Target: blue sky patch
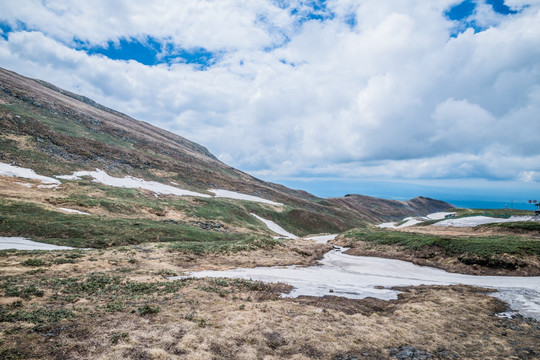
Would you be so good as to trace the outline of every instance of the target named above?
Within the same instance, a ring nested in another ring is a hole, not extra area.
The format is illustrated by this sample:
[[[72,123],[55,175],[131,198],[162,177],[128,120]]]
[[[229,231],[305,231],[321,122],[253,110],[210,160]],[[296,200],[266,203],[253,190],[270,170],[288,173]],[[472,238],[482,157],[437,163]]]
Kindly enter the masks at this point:
[[[350,29],[354,29],[357,25],[356,14],[352,13],[353,14],[347,14],[349,15],[345,16],[344,21],[349,27]]]
[[[486,30],[480,26],[476,22],[473,17],[477,4],[475,0],[466,0],[450,8],[444,13],[446,17],[459,23],[451,30],[450,37],[456,37],[469,28],[473,29],[475,33]]]
[[[6,22],[0,22],[0,29],[1,31],[0,36],[6,40],[9,34],[10,33],[16,31],[30,31],[26,24],[20,21],[16,21],[16,25],[14,27],[8,23]]]
[[[198,68],[203,70],[213,65],[219,57],[219,54],[207,50],[203,48],[193,48],[191,49],[175,48],[173,44],[168,42],[163,43],[151,37],[148,37],[143,40],[135,39],[134,38],[128,39],[123,38],[115,42],[109,41],[107,45],[102,47],[90,47],[79,41],[77,46],[79,50],[85,50],[89,55],[100,54],[113,60],[133,60],[145,65],[151,66],[158,64],[184,63],[197,65]]]
[[[121,39],[117,42],[109,41],[106,47],[93,47],[86,49],[87,53],[91,55],[100,54],[114,60],[134,60],[145,65],[155,65],[157,62],[157,56],[161,51],[161,45],[152,39],[148,39],[144,43],[138,40],[133,40]]]
[[[2,22],[0,22],[0,37],[1,37],[5,40],[7,40],[8,34],[12,31],[11,27],[7,24]]]
[[[466,0],[461,3],[451,7],[445,12],[445,16],[451,20],[458,21],[466,20],[465,19],[472,15],[476,7],[476,3],[471,0]]]
[[[291,9],[290,14],[298,17],[298,21],[301,25],[305,22],[314,20],[319,21],[332,20],[336,15],[328,9],[326,0],[311,0],[309,1],[301,1],[299,6]]]
[[[455,37],[468,28],[472,28],[475,32],[479,32],[485,30],[485,27],[480,26],[474,19],[474,14],[478,3],[482,1],[491,6],[494,12],[506,16],[512,15],[520,12],[522,10],[514,10],[504,4],[504,0],[465,0],[458,4],[451,7],[444,12],[444,15],[449,19],[458,22],[458,24],[451,32],[450,36]]]
[[[203,48],[196,48],[192,49],[183,49],[177,50],[175,54],[166,56],[165,59],[171,60],[169,62],[181,62],[189,64],[193,64],[198,65],[200,69],[205,69],[215,64],[221,55],[220,53],[215,53],[207,50]]]
[[[510,15],[518,13],[518,11],[514,10],[511,9],[511,8],[504,4],[504,0],[486,0],[486,3],[491,5],[494,11],[500,14],[506,15]]]

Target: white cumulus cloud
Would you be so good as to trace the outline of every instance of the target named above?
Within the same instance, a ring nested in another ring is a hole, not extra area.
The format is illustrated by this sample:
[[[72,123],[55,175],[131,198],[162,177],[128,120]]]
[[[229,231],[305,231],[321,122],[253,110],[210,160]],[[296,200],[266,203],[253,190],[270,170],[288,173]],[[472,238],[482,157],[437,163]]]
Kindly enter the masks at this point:
[[[481,0],[474,15],[485,31],[469,29],[452,38],[456,23],[445,17],[444,11],[460,1],[415,2],[331,0],[322,9],[310,10],[303,1],[200,0],[180,3],[175,1],[22,1],[5,0],[0,19],[14,29],[0,40],[0,66],[51,82],[203,144],[228,164],[267,178],[306,176],[417,178],[479,178],[539,181],[540,87],[540,2],[515,0],[505,2],[523,11],[503,17]],[[113,60],[101,55],[91,55],[75,45],[78,41],[93,47],[134,38],[144,42],[148,37],[177,49],[203,48],[219,54],[214,63],[202,69],[195,64],[175,63],[147,66],[135,61]]]

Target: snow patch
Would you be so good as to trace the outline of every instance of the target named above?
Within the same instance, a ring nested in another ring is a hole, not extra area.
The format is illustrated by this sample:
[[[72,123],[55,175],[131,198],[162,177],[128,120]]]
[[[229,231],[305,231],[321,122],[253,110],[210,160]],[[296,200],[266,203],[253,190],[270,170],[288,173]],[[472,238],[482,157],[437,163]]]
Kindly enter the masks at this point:
[[[56,184],[44,185],[43,184],[41,185],[36,186],[39,188],[55,189],[60,185]]]
[[[394,229],[403,228],[415,225],[423,222],[423,221],[416,218],[410,217],[408,217],[402,220],[406,222],[398,226],[397,227],[396,222],[381,223],[383,224],[376,225],[376,227],[381,228],[392,228]]]
[[[0,237],[0,250],[14,249],[17,250],[71,250],[75,248],[64,246],[60,246],[49,244],[36,242],[20,237]]]
[[[239,193],[233,191],[217,189],[211,189],[207,191],[214,193],[216,198],[226,198],[242,200],[262,203],[281,206],[284,204],[275,202],[255,196]]]
[[[403,228],[412,226],[423,222],[423,221],[416,218],[407,218],[403,220],[407,220],[406,222],[396,227],[397,228]]]
[[[376,225],[376,227],[381,228],[396,228],[396,223],[394,222],[386,222],[388,223],[384,223]]]
[[[65,208],[57,208],[60,210],[70,213],[85,215],[90,215],[89,213],[73,209]]]
[[[93,182],[95,182],[110,186],[124,188],[132,188],[145,189],[153,192],[157,194],[184,196],[211,197],[210,195],[195,192],[182,189],[153,181],[148,181],[130,176],[127,176],[123,178],[113,177],[109,175],[104,171],[97,169],[94,171],[80,171],[76,172],[71,175],[62,175],[56,176],[56,178],[68,180],[77,180],[84,176],[89,176],[93,178]]]
[[[252,217],[253,216],[262,222],[272,231],[286,238],[293,239],[299,238],[297,236],[293,234],[288,232],[274,222],[270,220],[265,219],[255,214],[251,213]]]
[[[446,216],[450,215],[454,215],[457,213],[453,212],[439,212],[435,213],[429,214],[426,216],[427,219],[432,220],[440,220],[445,219]]]
[[[444,220],[433,224],[433,226],[446,227],[452,226],[453,227],[474,227],[478,225],[488,224],[495,223],[520,222],[527,221],[540,221],[538,218],[531,216],[513,216],[507,219],[497,218],[482,216],[473,216],[467,217]]]
[[[35,173],[33,169],[24,168],[0,162],[0,176],[12,177],[25,178],[27,179],[38,180],[45,184],[61,184],[58,180],[53,178],[39,175]]]
[[[338,234],[332,234],[330,235],[323,235],[306,237],[305,239],[308,240],[312,240],[316,242],[316,243],[320,243],[325,244],[333,240],[337,237]]]
[[[344,254],[339,249],[326,253],[323,259],[317,265],[309,267],[296,266],[243,268],[225,271],[204,271],[191,273],[189,276],[200,278],[207,277],[239,278],[257,280],[267,282],[283,282],[291,285],[295,288],[288,294],[281,295],[286,297],[311,296],[321,296],[330,295],[356,299],[373,297],[385,300],[396,299],[399,292],[391,288],[399,286],[441,285],[461,284],[498,289],[500,291],[491,295],[509,303],[511,308],[518,311],[524,315],[540,319],[540,277],[483,276],[479,276],[450,273],[442,270],[424,266],[419,266],[405,261],[372,257],[353,256]],[[169,278],[176,279],[181,277]]]

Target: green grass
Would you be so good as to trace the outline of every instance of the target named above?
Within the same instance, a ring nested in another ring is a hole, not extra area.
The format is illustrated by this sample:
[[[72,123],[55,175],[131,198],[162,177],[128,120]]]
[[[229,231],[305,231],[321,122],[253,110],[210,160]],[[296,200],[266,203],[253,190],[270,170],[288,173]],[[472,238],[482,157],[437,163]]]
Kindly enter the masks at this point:
[[[22,262],[21,265],[26,266],[34,267],[38,267],[47,265],[47,264],[44,260],[35,258],[31,258]]]
[[[46,200],[52,204],[63,207],[104,208],[111,212],[126,215],[139,215],[142,207],[151,213],[162,215],[169,209],[184,212],[187,216],[203,219],[209,221],[216,221],[233,226],[250,228],[254,230],[265,231],[266,227],[259,221],[249,214],[252,212],[260,212],[269,211],[266,206],[254,203],[224,199],[214,199],[198,198],[191,201],[176,197],[167,197],[149,198],[145,196],[137,189],[131,189],[112,187],[99,184],[84,179],[76,182],[78,190],[64,198],[50,198]],[[87,195],[93,188],[104,193],[98,197]]]
[[[402,220],[398,222],[394,225],[397,227],[402,225],[408,222],[408,220]]]
[[[5,296],[19,296],[17,294],[25,294],[42,297],[43,293],[42,289],[48,289],[64,296],[69,295],[73,295],[77,297],[102,297],[116,301],[121,297],[133,298],[142,295],[152,295],[157,294],[161,295],[173,293],[191,281],[190,279],[156,282],[135,282],[128,280],[123,276],[112,275],[100,272],[95,272],[83,277],[61,278],[50,278],[44,277],[36,279],[26,277],[26,283],[21,281],[21,277],[10,276],[0,277],[0,290],[3,291]],[[119,308],[118,304],[111,304],[110,307],[117,309]]]
[[[258,220],[249,214],[254,213],[266,219],[273,221],[288,231],[298,236],[302,236],[319,233],[338,233],[343,231],[343,227],[351,228],[341,219],[335,216],[297,208],[285,206],[283,211],[277,212],[272,208],[268,206],[254,202],[222,199],[197,199],[196,205],[191,206],[187,210],[188,215],[248,228],[251,229],[268,231],[263,223]]]
[[[28,322],[36,324],[40,324],[48,322],[55,322],[60,320],[64,318],[70,318],[74,316],[73,312],[69,310],[61,309],[57,309],[51,310],[43,308],[30,311],[18,310],[14,311],[10,311],[7,308],[0,305],[0,322]]]
[[[345,237],[357,241],[362,241],[377,244],[401,246],[407,249],[419,250],[425,247],[437,247],[443,254],[451,256],[477,256],[483,258],[488,258],[495,255],[507,254],[528,255],[532,255],[540,257],[540,240],[536,239],[510,235],[504,236],[459,237],[453,237],[401,232],[378,229],[364,229],[355,229],[344,233]]]
[[[47,210],[37,205],[28,203],[0,200],[0,232],[0,236],[22,236],[53,244],[85,248],[102,248],[151,242],[169,242],[174,243],[174,248],[195,252],[237,250],[274,246],[279,243],[268,237],[262,237],[257,235],[241,233],[228,233],[209,231],[185,224],[171,224],[160,221],[156,221],[141,219],[129,219],[67,214]]]
[[[138,311],[139,315],[143,316],[156,314],[160,312],[160,307],[158,306],[152,306],[148,304],[146,304],[141,307],[138,308]]]
[[[97,208],[101,207],[113,213],[126,214],[139,214],[142,206],[152,212],[159,213],[164,211],[171,201],[165,198],[161,199],[157,198],[153,199],[149,199],[143,195],[138,189],[130,189],[126,188],[110,187],[95,183],[88,180],[80,180],[76,182],[78,188],[75,192],[64,198],[50,198],[46,200],[54,205],[66,207],[72,206],[88,208]],[[105,192],[101,197],[88,196],[87,192],[94,189]],[[177,208],[187,207],[186,202],[180,199],[174,201],[174,207]]]
[[[195,200],[195,205],[191,205],[186,209],[189,216],[196,217],[211,221],[216,221],[238,226],[245,227],[253,229],[264,230],[265,226],[259,221],[249,214],[252,212],[257,212],[264,208],[264,206],[258,204],[245,201],[235,201],[224,199],[210,199],[200,198]]]
[[[170,244],[171,249],[194,253],[196,254],[211,253],[229,253],[254,250],[262,248],[265,249],[270,249],[276,246],[280,246],[284,244],[286,240],[269,238],[270,237],[248,236],[244,238],[229,242],[217,241],[201,241],[179,242],[175,242]]]
[[[340,233],[354,226],[362,226],[360,222],[351,220],[347,221],[334,215],[328,214],[323,214],[318,212],[290,207],[287,206],[282,212],[276,212],[263,206],[255,210],[251,204],[251,211],[264,218],[273,221],[286,230],[298,236],[303,236],[320,233]]]
[[[540,232],[540,222],[510,222],[506,223],[500,223],[480,225],[479,227],[487,228],[504,229],[510,230],[518,232]]]
[[[37,173],[41,175],[46,175],[50,176],[67,173],[71,173],[80,169],[75,163],[71,163],[60,158],[53,158],[48,154],[34,149],[20,148],[17,142],[10,139],[0,138],[0,152],[10,154],[12,158],[20,160],[24,158],[24,163],[23,167],[28,167],[32,169]]]
[[[111,135],[107,133],[93,131],[79,122],[66,118],[66,116],[50,116],[47,112],[25,103],[20,102],[8,105],[0,104],[0,106],[15,114],[22,116],[21,121],[24,121],[24,117],[32,118],[46,124],[53,130],[64,134],[70,136],[78,138],[88,138],[117,147],[122,147],[128,149],[133,149],[133,143],[124,140],[120,137]]]

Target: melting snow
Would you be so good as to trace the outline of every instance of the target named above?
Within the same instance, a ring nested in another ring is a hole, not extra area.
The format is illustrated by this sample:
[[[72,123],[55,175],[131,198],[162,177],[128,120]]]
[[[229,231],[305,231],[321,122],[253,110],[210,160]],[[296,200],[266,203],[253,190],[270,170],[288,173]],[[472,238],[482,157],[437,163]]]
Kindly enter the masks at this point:
[[[85,215],[90,215],[89,213],[77,210],[66,208],[58,208],[61,210],[70,213]]]
[[[51,184],[49,185],[39,185],[36,187],[41,188],[55,189],[60,185],[56,184]]]
[[[448,215],[454,215],[457,213],[451,212],[438,212],[436,213],[428,214],[426,217],[427,219],[432,220],[439,220],[443,219]]]
[[[312,240],[316,242],[317,243],[321,243],[325,244],[329,241],[334,240],[337,236],[337,234],[330,234],[332,235],[327,235],[311,236],[306,238],[306,240]]]
[[[93,178],[95,182],[114,187],[146,189],[157,194],[184,196],[192,196],[209,198],[213,196],[192,191],[181,189],[175,186],[168,185],[153,181],[148,181],[130,176],[126,176],[122,178],[115,177],[108,175],[105,171],[97,169],[94,171],[81,171],[75,172],[71,175],[59,175],[55,176],[57,179],[36,174],[32,169],[24,168],[0,162],[0,176],[24,178],[42,181],[43,184],[36,187],[41,188],[56,188],[62,183],[56,179],[69,180],[78,180],[85,176],[89,176]],[[214,197],[219,198],[229,198],[282,206],[283,204],[255,196],[239,193],[233,191],[212,189],[208,191],[214,193]],[[17,184],[30,188],[34,185],[31,184],[17,182]],[[178,183],[171,181],[170,183],[174,185],[178,185]]]
[[[272,231],[287,238],[294,239],[298,238],[297,236],[293,234],[288,232],[274,222],[270,220],[265,219],[255,214],[251,213],[252,217],[253,216],[262,222]]]
[[[376,226],[376,227],[381,228],[396,228],[396,223],[394,222],[386,222],[388,223],[384,223],[377,225]]]
[[[274,205],[284,205],[282,204],[258,197],[244,194],[226,190],[216,189],[212,189],[207,191],[214,193],[215,197],[222,198],[228,198],[256,202],[269,204]]]
[[[33,170],[12,165],[0,162],[0,175],[8,177],[14,177],[38,180],[45,184],[55,184],[57,185],[61,183],[56,179],[49,177],[43,176],[36,174]]]
[[[403,220],[407,220],[406,222],[396,227],[398,228],[402,228],[412,226],[423,222],[424,221],[414,218],[407,218]]]
[[[371,257],[352,256],[343,253],[338,249],[327,253],[318,265],[309,267],[290,266],[286,267],[262,267],[246,269],[238,269],[226,271],[205,271],[190,273],[194,277],[217,277],[250,279],[268,282],[283,282],[294,286],[292,292],[283,296],[294,297],[303,295],[316,296],[332,295],[358,299],[369,297],[373,297],[386,300],[397,298],[398,291],[390,289],[397,286],[440,285],[463,284],[497,289],[500,291],[491,295],[508,302],[511,308],[519,311],[524,315],[540,319],[540,277],[475,276],[451,273],[442,270],[429,267],[415,265],[404,261]]]
[[[496,218],[483,216],[473,216],[467,217],[444,220],[436,223],[432,226],[447,227],[451,226],[454,227],[473,227],[478,225],[494,223],[518,222],[523,221],[540,221],[540,218],[535,217],[531,216],[513,216],[507,219]]]
[[[181,189],[177,187],[153,181],[148,181],[130,176],[127,176],[123,178],[113,177],[109,175],[103,170],[96,169],[95,171],[80,171],[76,172],[71,175],[59,175],[55,178],[66,180],[77,180],[84,176],[88,176],[92,177],[94,182],[101,183],[109,186],[127,188],[136,188],[149,190],[157,194],[168,194],[182,196],[192,196],[209,198],[213,196],[196,192]],[[262,203],[274,205],[284,205],[282,204],[258,197],[225,190],[219,190],[213,189],[208,191],[214,193],[214,197],[219,198],[228,198]],[[178,185],[177,183],[171,181],[171,184]]]
[[[423,221],[416,218],[408,217],[402,220],[406,222],[398,226],[397,227],[395,222],[390,222],[377,225],[376,226],[376,227],[383,228],[403,228],[415,225],[423,222]]]
[[[56,176],[58,179],[77,180],[84,176],[89,176],[94,178],[93,182],[101,183],[105,185],[116,187],[145,189],[158,194],[170,195],[187,196],[210,197],[210,195],[195,192],[181,189],[176,187],[152,181],[148,181],[130,176],[127,176],[123,178],[113,177],[109,175],[104,171],[97,169],[94,171],[82,171],[76,172],[71,175],[66,175]]]
[[[0,250],[12,249],[21,250],[70,250],[75,248],[64,246],[60,246],[43,243],[36,242],[20,237],[0,237]]]
[[[535,216],[513,216],[507,219],[482,216],[469,216],[471,217],[456,218],[452,218],[440,221],[432,225],[434,226],[445,227],[453,226],[451,227],[473,227],[478,225],[494,223],[516,222],[529,221],[540,221],[540,218]],[[402,228],[412,226],[424,222],[420,219],[437,220],[444,219],[446,215],[455,214],[450,212],[441,212],[427,215],[426,218],[413,218],[409,217],[404,219],[406,222],[396,227],[396,222],[389,222],[376,225],[376,227],[383,228]]]

